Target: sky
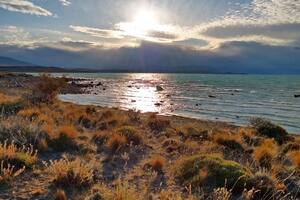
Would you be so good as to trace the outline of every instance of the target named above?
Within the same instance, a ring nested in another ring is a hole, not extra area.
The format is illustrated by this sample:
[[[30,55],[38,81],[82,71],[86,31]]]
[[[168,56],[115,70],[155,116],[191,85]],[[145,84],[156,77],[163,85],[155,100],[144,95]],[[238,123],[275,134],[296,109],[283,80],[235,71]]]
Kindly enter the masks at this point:
[[[251,73],[300,73],[300,0],[152,0],[0,0],[0,56],[5,56],[40,65],[67,67],[141,71],[205,71]]]

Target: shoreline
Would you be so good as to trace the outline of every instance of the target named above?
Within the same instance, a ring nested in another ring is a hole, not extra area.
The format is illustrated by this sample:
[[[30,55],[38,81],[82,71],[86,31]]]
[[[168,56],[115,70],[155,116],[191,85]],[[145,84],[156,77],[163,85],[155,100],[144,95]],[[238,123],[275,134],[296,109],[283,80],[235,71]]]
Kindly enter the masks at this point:
[[[261,199],[268,195],[275,195],[274,199],[300,199],[300,182],[300,136],[287,133],[282,127],[260,118],[252,121],[252,126],[238,126],[224,122],[196,119],[179,116],[165,116],[154,113],[146,113],[89,105],[81,105],[61,101],[56,98],[60,87],[70,87],[60,83],[63,79],[47,77],[35,77],[36,82],[32,82],[32,77],[19,77],[17,85],[14,78],[7,80],[0,77],[0,83],[6,82],[6,85],[0,85],[0,147],[1,152],[0,156],[5,168],[11,170],[11,174],[0,180],[0,199],[7,199],[11,197],[22,199],[54,199],[61,195],[68,199],[102,200],[127,199],[144,200],[185,200],[228,198],[238,200],[250,195],[250,200]],[[22,91],[22,96],[16,96]]]

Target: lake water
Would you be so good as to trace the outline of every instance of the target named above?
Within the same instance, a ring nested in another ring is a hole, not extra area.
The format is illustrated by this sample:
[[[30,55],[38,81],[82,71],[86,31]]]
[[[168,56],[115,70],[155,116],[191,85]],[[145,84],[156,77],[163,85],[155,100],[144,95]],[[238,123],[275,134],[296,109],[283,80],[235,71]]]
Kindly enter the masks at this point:
[[[101,82],[103,85],[94,87],[89,90],[89,94],[68,95],[61,95],[60,98],[65,101],[88,105],[88,104],[112,107],[118,107],[124,109],[135,109],[144,112],[158,112],[164,114],[171,114],[202,119],[225,121],[236,124],[247,124],[250,117],[261,117],[269,119],[281,125],[291,132],[300,133],[300,98],[295,98],[294,94],[300,94],[300,75],[218,75],[196,74],[145,74],[139,73],[135,74],[117,73],[71,73],[63,75],[70,77],[77,77],[88,78],[95,83]],[[158,92],[156,86],[160,85],[164,90]]]

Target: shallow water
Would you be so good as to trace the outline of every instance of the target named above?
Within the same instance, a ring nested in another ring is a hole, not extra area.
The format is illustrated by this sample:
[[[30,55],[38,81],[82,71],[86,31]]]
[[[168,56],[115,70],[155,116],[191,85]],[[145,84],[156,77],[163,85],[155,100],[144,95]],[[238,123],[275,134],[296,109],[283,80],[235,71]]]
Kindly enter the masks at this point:
[[[248,123],[250,117],[258,116],[266,118],[276,122],[292,132],[300,133],[300,98],[295,98],[294,94],[300,94],[300,75],[218,75],[196,74],[123,74],[98,73],[72,73],[64,75],[71,77],[78,77],[89,78],[95,83],[101,82],[104,86],[98,86],[91,89],[90,94],[66,95],[61,95],[60,98],[65,101],[88,105],[89,104],[112,107],[119,107],[123,109],[135,109],[144,112],[159,112],[163,114],[174,114],[189,117],[230,122],[236,124],[244,124]],[[163,86],[164,90],[159,92],[155,90],[157,85]],[[63,74],[54,74],[58,76]]]

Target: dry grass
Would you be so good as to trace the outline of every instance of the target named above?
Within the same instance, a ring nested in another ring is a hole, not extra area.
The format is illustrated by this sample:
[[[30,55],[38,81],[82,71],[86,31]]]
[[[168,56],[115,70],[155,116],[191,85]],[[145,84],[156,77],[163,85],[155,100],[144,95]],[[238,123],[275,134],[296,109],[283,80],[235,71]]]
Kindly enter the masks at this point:
[[[171,121],[167,120],[157,117],[155,114],[154,116],[150,116],[147,123],[150,129],[155,133],[159,133],[163,131],[169,126],[170,126],[170,122]]]
[[[162,172],[166,165],[166,159],[160,155],[155,155],[153,156],[149,159],[145,165],[147,167],[157,172]]]
[[[120,151],[120,150],[126,146],[127,142],[127,140],[125,136],[117,134],[114,134],[107,140],[106,145],[111,151],[111,152],[116,153]]]
[[[58,95],[59,90],[65,86],[66,82],[65,78],[54,78],[49,75],[45,74],[44,74],[40,76],[40,81],[36,84],[34,88],[32,88],[32,94],[30,94],[27,98],[31,104],[38,104],[44,103],[48,104],[53,102],[56,98],[57,93]]]
[[[14,143],[8,144],[6,142],[2,144],[0,144],[0,160],[5,161],[5,163],[11,163],[19,168],[21,168],[21,166],[32,167],[36,162],[38,160],[37,155],[37,151],[34,151],[33,147],[31,146],[27,148],[24,146],[23,146],[20,148],[17,147]]]
[[[18,102],[20,99],[19,97],[11,96],[6,95],[2,93],[0,93],[0,105],[3,104],[9,104]]]
[[[39,139],[43,137],[40,125],[20,117],[16,116],[11,116],[7,118],[1,117],[0,115],[0,142],[8,141],[10,142],[14,141],[16,144],[21,145],[36,145]]]
[[[116,132],[121,135],[125,136],[128,142],[132,143],[134,145],[138,145],[142,143],[143,143],[142,135],[139,130],[138,131],[135,127],[129,126],[124,126],[122,127],[117,129]]]
[[[95,162],[93,161],[89,162],[85,162],[78,158],[72,161],[66,158],[62,159],[53,161],[50,161],[50,163],[43,162],[47,168],[46,170],[53,179],[52,180],[53,183],[58,186],[65,187],[86,187],[91,185],[93,181],[93,174],[95,167]]]
[[[78,133],[75,127],[71,125],[63,125],[59,127],[57,132],[54,132],[55,136],[56,137],[52,138],[51,139],[49,142],[50,146],[54,148],[54,149],[58,151],[62,151],[73,150],[77,148],[77,144],[75,139],[77,138],[78,134]]]
[[[13,114],[19,111],[22,107],[22,103],[19,97],[9,96],[2,93],[0,93],[0,113],[8,115],[9,114]]]
[[[58,131],[59,135],[63,135],[71,139],[75,139],[78,135],[78,133],[75,127],[71,125],[62,125],[64,126],[60,126],[58,129]]]
[[[215,133],[217,134],[213,134],[212,139],[213,141],[230,149],[234,150],[238,150],[243,152],[245,151],[242,140],[240,136],[241,135],[234,135],[227,133]]]
[[[214,200],[228,200],[230,199],[232,195],[231,191],[230,191],[225,187],[221,187],[223,188],[218,188],[214,189],[211,195],[211,198]]]
[[[172,200],[219,199],[224,200],[237,198],[242,199],[263,199],[274,198],[280,199],[283,192],[288,196],[297,195],[299,179],[299,137],[287,139],[282,138],[278,127],[265,123],[259,128],[237,128],[216,123],[146,114],[131,111],[127,112],[114,109],[76,105],[55,100],[55,95],[58,90],[48,93],[44,87],[46,102],[34,102],[39,105],[29,107],[27,103],[18,113],[0,116],[0,159],[2,163],[0,174],[0,183],[11,182],[7,187],[8,196],[0,191],[0,198],[14,196],[21,199],[43,199],[45,195],[54,195],[48,198],[61,199],[75,199],[133,200],[148,199]],[[39,153],[40,159],[46,161],[46,169],[39,165],[38,159],[33,147],[44,153]],[[25,193],[22,191],[36,190],[36,186],[46,191],[42,194]],[[70,157],[52,161],[47,160],[60,158],[62,154]],[[25,165],[29,168],[33,166],[33,170],[23,170]],[[89,189],[99,187],[100,183],[102,185],[98,191]],[[66,192],[62,191],[52,192],[59,188],[63,188]],[[17,179],[13,177],[25,173]],[[276,142],[266,137],[275,138]],[[28,147],[32,144],[29,150],[21,146]],[[116,181],[120,178],[127,181]],[[261,168],[268,168],[261,172]],[[282,142],[285,145],[276,145]],[[253,159],[249,158],[251,152]],[[276,130],[275,135],[271,130]],[[5,145],[4,140],[9,140]]]
[[[294,166],[299,170],[300,170],[300,151],[293,151],[289,153],[288,156],[291,160]]]
[[[253,157],[255,161],[259,164],[259,166],[269,169],[271,169],[273,160],[276,156],[278,151],[277,149],[277,145],[275,144],[273,139],[265,139],[261,146],[255,148],[253,152]]]
[[[142,191],[137,190],[135,187],[131,187],[128,183],[129,182],[118,180],[115,189],[111,190],[105,187],[102,187],[100,190],[101,194],[103,194],[104,200],[140,200],[144,199],[143,196],[144,195]]]
[[[54,196],[54,200],[67,200],[67,197],[64,190],[58,189],[60,190],[57,190]]]
[[[24,167],[19,169],[16,171],[15,172],[15,167],[9,163],[8,164],[4,164],[4,161],[1,161],[0,172],[0,184],[4,184],[9,182],[10,181],[15,177],[19,176],[21,174],[25,171],[25,165]]]

